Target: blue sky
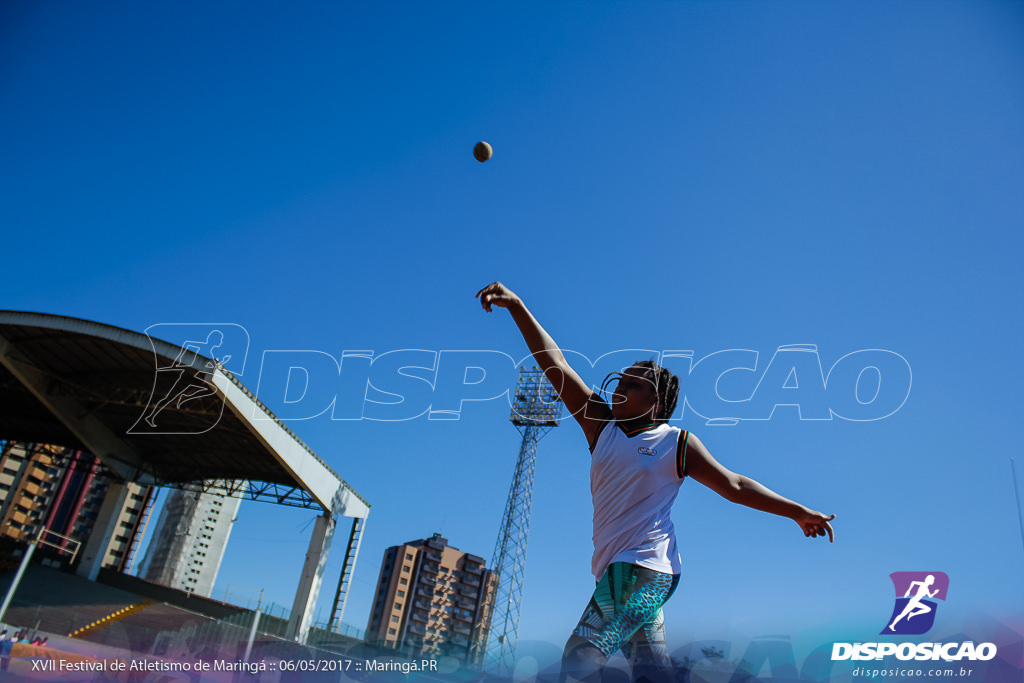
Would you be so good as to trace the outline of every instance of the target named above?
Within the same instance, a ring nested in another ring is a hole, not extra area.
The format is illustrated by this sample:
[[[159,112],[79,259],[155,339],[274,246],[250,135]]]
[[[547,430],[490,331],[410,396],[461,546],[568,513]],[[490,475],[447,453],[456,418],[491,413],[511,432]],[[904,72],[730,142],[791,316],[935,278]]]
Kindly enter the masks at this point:
[[[1024,4],[1009,2],[836,2],[394,3],[5,3],[0,12],[0,160],[0,202],[7,269],[0,307],[75,316],[138,330],[160,323],[229,322],[245,327],[252,341],[243,381],[256,388],[264,351],[493,350],[519,360],[527,351],[507,314],[483,315],[471,295],[497,278],[518,292],[561,344],[592,359],[620,349],[693,350],[695,359],[735,348],[758,352],[758,376],[780,345],[814,344],[825,371],[852,351],[881,348],[903,357],[914,378],[904,404],[885,419],[808,421],[783,406],[769,419],[712,427],[691,412],[680,417],[724,464],[808,505],[837,515],[835,545],[804,539],[794,523],[730,505],[692,482],[685,483],[674,511],[684,559],[683,585],[666,609],[670,641],[684,642],[741,627],[753,635],[821,630],[817,645],[854,624],[878,630],[891,610],[890,572],[934,569],[950,575],[949,609],[1021,615],[1024,560],[1009,463],[1021,441],[1020,268],[1024,204]],[[520,437],[501,400],[466,404],[458,421],[332,421],[327,414],[287,423],[373,505],[345,621],[364,628],[383,549],[442,531],[456,547],[490,558]],[[590,594],[588,456],[579,428],[569,421],[541,441],[521,627],[523,639],[561,643]],[[308,538],[309,513],[244,502],[214,595],[228,584],[264,589],[269,599],[289,606]],[[721,388],[737,400],[757,386],[735,372]],[[269,381],[260,398],[283,414],[286,396]],[[470,153],[481,138],[492,142],[495,158],[480,165]],[[342,559],[338,544],[324,593],[331,593]]]

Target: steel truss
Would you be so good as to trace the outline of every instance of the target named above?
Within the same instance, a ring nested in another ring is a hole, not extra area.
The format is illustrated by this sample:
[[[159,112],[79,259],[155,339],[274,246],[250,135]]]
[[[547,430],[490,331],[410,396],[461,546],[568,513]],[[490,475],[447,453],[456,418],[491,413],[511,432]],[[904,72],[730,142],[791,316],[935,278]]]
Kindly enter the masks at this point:
[[[247,500],[266,502],[312,510],[323,511],[323,507],[306,491],[300,487],[247,480],[231,480],[217,479],[178,483],[165,483],[164,487],[206,493],[218,493]]]
[[[498,676],[511,676],[514,671],[520,611],[523,588],[537,446],[540,439],[553,427],[557,426],[561,408],[561,402],[555,390],[538,367],[529,370],[521,368],[510,420],[522,434],[521,446],[492,560],[492,567],[498,576],[489,636],[486,667]]]

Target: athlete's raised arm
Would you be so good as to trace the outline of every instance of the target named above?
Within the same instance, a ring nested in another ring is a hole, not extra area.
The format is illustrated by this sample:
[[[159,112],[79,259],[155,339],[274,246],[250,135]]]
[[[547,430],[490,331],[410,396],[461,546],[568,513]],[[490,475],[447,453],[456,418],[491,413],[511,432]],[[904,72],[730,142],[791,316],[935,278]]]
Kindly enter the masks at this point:
[[[728,470],[712,457],[702,442],[691,433],[688,438],[685,464],[686,474],[730,501],[763,511],[793,519],[801,527],[806,537],[828,536],[831,543],[834,539],[834,531],[829,523],[836,515],[827,516],[781,496],[752,479]]]
[[[538,365],[543,371],[572,415],[582,427],[589,444],[592,448],[601,424],[612,417],[607,406],[570,366],[559,347],[534,317],[519,297],[500,282],[495,282],[480,290],[476,295],[485,311],[491,312],[493,306],[507,309],[511,315]]]

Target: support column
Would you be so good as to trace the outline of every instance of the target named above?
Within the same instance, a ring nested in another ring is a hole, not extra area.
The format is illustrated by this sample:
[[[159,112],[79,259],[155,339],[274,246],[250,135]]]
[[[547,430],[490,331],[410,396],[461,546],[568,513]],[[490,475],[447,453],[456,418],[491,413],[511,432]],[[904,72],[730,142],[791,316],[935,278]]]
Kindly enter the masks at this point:
[[[122,482],[111,482],[104,497],[103,502],[86,544],[76,574],[94,582],[97,578],[106,552],[113,537],[117,532],[118,519],[128,495],[128,486]]]
[[[353,575],[363,532],[365,528],[365,518],[355,518],[353,521],[348,544],[328,625],[328,630],[338,632],[341,626],[349,589]]]
[[[285,637],[304,644],[313,618],[313,612],[318,596],[336,523],[330,512],[325,512],[317,518],[308,549],[286,632]]]

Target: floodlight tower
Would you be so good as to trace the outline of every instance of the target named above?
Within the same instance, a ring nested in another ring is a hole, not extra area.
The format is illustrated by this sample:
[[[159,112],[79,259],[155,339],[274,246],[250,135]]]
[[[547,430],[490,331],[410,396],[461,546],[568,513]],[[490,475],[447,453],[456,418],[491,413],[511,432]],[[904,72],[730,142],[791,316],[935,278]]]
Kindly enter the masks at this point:
[[[512,675],[514,666],[530,517],[537,445],[540,439],[553,427],[558,426],[562,402],[542,371],[536,367],[529,370],[521,367],[510,419],[522,435],[521,446],[492,560],[491,567],[498,575],[487,653],[487,668],[497,675]]]

